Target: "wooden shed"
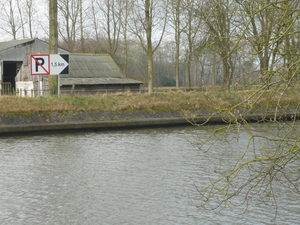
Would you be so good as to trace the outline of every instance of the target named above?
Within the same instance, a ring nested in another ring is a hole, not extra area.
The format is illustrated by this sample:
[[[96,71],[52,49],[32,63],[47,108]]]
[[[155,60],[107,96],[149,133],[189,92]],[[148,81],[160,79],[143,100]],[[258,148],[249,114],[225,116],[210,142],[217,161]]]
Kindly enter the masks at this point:
[[[132,92],[139,92],[142,82],[125,77],[117,65],[109,55],[97,55],[75,54],[69,54],[69,73],[58,75],[60,93],[65,95],[74,94],[95,94],[102,93],[121,92],[129,90]],[[29,94],[30,90],[34,90],[32,95],[48,95],[49,91],[53,92],[53,90],[49,90],[48,85],[48,76],[54,76],[52,75],[34,76],[30,74],[30,55],[27,55],[24,60],[22,65],[15,79],[16,83],[16,88],[20,95],[24,96]]]
[[[142,82],[125,77],[112,58],[108,55],[71,54],[71,53],[63,49],[59,48],[59,53],[65,54],[69,54],[69,74],[59,75],[59,81],[61,94],[77,93],[84,94],[93,94],[107,92],[116,92],[129,90],[135,92],[139,91],[142,84]],[[30,92],[32,96],[41,95],[47,95],[49,91],[48,88],[48,76],[32,76],[30,73],[30,54],[48,53],[49,45],[47,42],[34,38],[33,39],[17,40],[5,42],[0,42],[0,94],[4,89],[15,90],[19,90],[19,95],[28,95]]]
[[[109,92],[121,92],[129,90],[132,92],[139,92],[142,82],[132,79],[125,77],[119,68],[113,60],[109,55],[93,55],[73,54],[69,54],[69,74],[60,75],[60,89],[62,94],[70,92],[94,94],[98,93]]]
[[[12,90],[16,88],[15,78],[22,65],[24,59],[28,54],[33,53],[41,53],[49,51],[49,44],[46,42],[36,38],[30,38],[32,39],[15,40],[3,42],[0,42],[0,95],[4,89],[8,90]],[[59,52],[64,53],[69,53],[66,50],[59,48]]]

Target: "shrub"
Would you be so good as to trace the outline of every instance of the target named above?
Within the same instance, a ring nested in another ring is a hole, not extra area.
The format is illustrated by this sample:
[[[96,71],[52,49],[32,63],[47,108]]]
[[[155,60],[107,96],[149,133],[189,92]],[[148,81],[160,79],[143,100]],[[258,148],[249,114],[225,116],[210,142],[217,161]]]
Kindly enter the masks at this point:
[[[174,78],[164,77],[162,77],[161,80],[161,85],[164,86],[176,86],[176,82]]]

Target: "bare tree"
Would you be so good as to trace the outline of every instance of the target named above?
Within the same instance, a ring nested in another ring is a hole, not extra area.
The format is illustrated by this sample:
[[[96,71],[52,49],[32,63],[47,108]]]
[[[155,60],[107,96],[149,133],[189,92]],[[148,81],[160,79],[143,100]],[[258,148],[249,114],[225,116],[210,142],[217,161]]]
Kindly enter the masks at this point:
[[[175,53],[175,73],[176,87],[178,90],[180,85],[179,82],[179,69],[180,51],[181,35],[182,31],[181,24],[181,12],[183,7],[180,0],[176,0],[174,1],[172,0],[168,2],[169,8],[170,6],[171,24],[173,25],[174,33],[175,44],[176,48]]]
[[[191,87],[191,69],[194,55],[196,54],[195,51],[200,47],[196,46],[199,44],[199,40],[202,36],[203,29],[203,24],[202,19],[196,16],[195,15],[196,8],[199,7],[200,2],[199,4],[195,1],[189,1],[184,11],[184,15],[183,19],[187,22],[184,23],[186,24],[184,28],[183,33],[184,33],[186,38],[185,41],[187,44],[187,46],[185,50],[186,54],[185,53],[186,74],[186,79],[187,85],[190,89]]]
[[[115,0],[101,0],[97,2],[98,6],[98,8],[102,13],[104,20],[102,19],[103,23],[102,28],[105,33],[105,37],[107,38],[108,46],[107,52],[114,58],[117,51],[119,47],[120,42],[121,22],[121,18],[122,8],[120,7],[122,2],[119,2]]]
[[[32,38],[34,37],[33,32],[34,34],[33,27],[33,21],[35,13],[34,7],[36,3],[34,0],[26,0],[25,5],[26,3],[25,9],[27,20],[28,27],[29,33],[29,37]]]
[[[234,17],[235,6],[231,0],[227,0],[225,1],[206,1],[202,6],[202,8],[199,12],[205,23],[207,28],[208,33],[205,35],[207,36],[211,35],[214,44],[217,49],[217,52],[220,56],[222,62],[223,74],[223,87],[229,90],[232,81],[234,68],[234,64],[232,60],[232,54],[236,49],[236,45],[233,45],[234,41],[233,37],[237,35],[234,33],[235,29],[231,26],[235,26],[233,21]]]
[[[21,10],[25,7],[24,6],[20,0],[16,0],[17,7],[20,20],[22,27],[21,25],[22,35],[23,40],[26,37],[25,32],[25,24],[23,16],[23,10]]]
[[[163,2],[158,0],[140,0],[135,3],[134,12],[132,19],[131,17],[132,23],[130,26],[131,32],[138,38],[142,47],[147,54],[148,70],[147,68],[148,78],[148,92],[151,93],[153,92],[153,53],[157,50],[161,43],[164,35],[167,21],[167,11],[165,6]],[[154,42],[153,38],[153,34],[159,38],[155,38],[156,42]]]
[[[99,53],[100,51],[100,35],[99,26],[100,28],[99,21],[99,12],[97,4],[97,0],[91,0],[90,12],[92,13],[88,14],[88,17],[91,22],[91,28],[93,32],[93,38],[96,42],[96,45],[93,50],[93,53]]]
[[[75,44],[76,40],[79,35],[80,27],[80,8],[81,10],[80,3],[82,2],[75,0],[58,0],[58,11],[59,15],[61,15],[62,19],[60,20],[59,27],[59,35],[67,46],[69,51],[73,51],[75,48]]]
[[[85,52],[84,39],[84,28],[83,30],[84,25],[83,12],[83,4],[82,0],[79,0],[80,14],[80,36],[81,48],[81,52]]]
[[[125,76],[127,76],[128,58],[128,24],[129,16],[132,11],[132,9],[134,4],[134,0],[125,0],[125,2],[122,1],[122,0],[118,0],[124,3],[119,5],[123,8],[122,9],[121,18],[120,18],[123,36],[124,59],[123,64],[123,72]]]
[[[20,29],[22,30],[22,28],[24,24],[22,15],[22,11],[19,10],[22,8],[16,7],[18,8],[14,7],[18,5],[18,0],[17,1],[13,0],[7,0],[1,3],[1,18],[3,22],[4,26],[2,24],[1,28],[2,30],[11,35],[14,40],[17,39],[17,34]]]
[[[246,20],[245,25],[247,28],[245,35],[252,48],[259,63],[259,68],[261,76],[261,80],[264,84],[268,84],[271,80],[272,76],[277,72],[273,71],[278,69],[280,66],[282,58],[285,58],[285,63],[291,62],[291,57],[295,49],[290,46],[296,44],[294,29],[296,24],[299,19],[299,2],[294,0],[290,1],[282,1],[275,3],[269,0],[265,0],[263,1],[248,1],[243,4],[239,1],[235,1],[239,4],[245,15],[244,19]],[[289,70],[293,68],[293,66],[285,64]]]
[[[191,68],[192,60],[193,54],[192,56],[193,48],[193,44],[192,37],[193,33],[192,28],[192,13],[194,13],[190,10],[188,10],[188,19],[187,23],[188,25],[186,33],[187,34],[188,44],[187,56],[186,65],[186,73],[187,79],[186,77],[187,83],[187,85],[190,89],[191,87]]]
[[[261,87],[239,102],[220,112],[228,126],[219,127],[212,132],[210,137],[202,142],[201,148],[221,141],[225,141],[229,131],[236,134],[230,141],[239,141],[240,134],[247,135],[245,147],[228,168],[221,168],[216,179],[208,181],[208,185],[199,191],[201,198],[201,206],[214,210],[221,210],[229,205],[235,205],[236,198],[243,198],[243,201],[239,201],[239,205],[243,205],[247,208],[249,204],[257,203],[272,204],[275,208],[275,217],[277,208],[277,194],[274,188],[276,184],[281,187],[291,189],[296,195],[300,194],[299,152],[300,154],[299,124],[298,120],[299,107],[298,103],[291,105],[289,101],[284,103],[282,97],[291,93],[296,97],[299,88],[291,87],[300,72],[299,61],[298,57],[293,57],[296,51],[286,50],[287,46],[297,46],[298,42],[294,30],[299,24],[299,5],[298,1],[267,2],[263,5],[256,1],[248,1],[244,4],[252,11],[247,11],[248,21],[241,21],[240,25],[244,30],[240,33],[239,38],[253,41],[254,46],[251,53],[258,58],[257,62],[261,73],[265,72]],[[261,114],[259,121],[264,123],[269,128],[267,134],[258,133],[249,123],[246,115],[250,115],[254,111]],[[266,113],[262,109],[270,106],[273,114],[266,121]],[[280,75],[272,81],[269,76],[276,72]],[[268,101],[259,109],[259,102],[263,100]],[[288,68],[286,71],[281,68]],[[267,143],[262,146],[262,142]]]

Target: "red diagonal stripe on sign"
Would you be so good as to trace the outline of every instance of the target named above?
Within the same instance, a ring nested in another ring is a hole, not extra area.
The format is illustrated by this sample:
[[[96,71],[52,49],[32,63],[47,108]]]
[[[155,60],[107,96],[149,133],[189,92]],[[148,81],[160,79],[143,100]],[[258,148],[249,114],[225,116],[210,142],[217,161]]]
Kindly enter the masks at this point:
[[[40,67],[42,67],[42,69],[47,73],[45,74],[50,74],[50,69],[48,72],[47,69],[40,63],[39,62],[35,57],[36,56],[31,56]],[[48,58],[48,60],[49,60],[49,59]]]

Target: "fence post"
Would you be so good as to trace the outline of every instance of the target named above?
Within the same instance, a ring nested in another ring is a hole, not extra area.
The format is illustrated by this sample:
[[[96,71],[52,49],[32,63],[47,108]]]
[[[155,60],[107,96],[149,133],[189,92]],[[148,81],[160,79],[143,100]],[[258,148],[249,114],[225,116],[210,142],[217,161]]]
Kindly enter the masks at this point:
[[[72,98],[74,93],[75,88],[75,84],[72,84],[71,94]]]

